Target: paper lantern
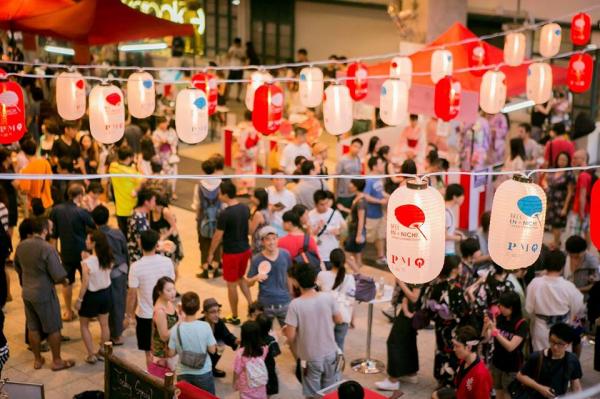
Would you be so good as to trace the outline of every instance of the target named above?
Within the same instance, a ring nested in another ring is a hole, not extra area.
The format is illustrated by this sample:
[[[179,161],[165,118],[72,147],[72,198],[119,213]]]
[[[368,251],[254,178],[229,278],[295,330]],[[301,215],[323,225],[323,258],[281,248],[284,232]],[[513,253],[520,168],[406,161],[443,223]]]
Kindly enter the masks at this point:
[[[388,125],[395,126],[407,121],[408,111],[408,89],[406,83],[399,79],[387,79],[383,84],[381,88],[380,99],[380,117],[382,121]]]
[[[500,71],[487,71],[483,76],[480,88],[480,93],[479,100],[481,109],[485,112],[491,114],[499,113],[505,105],[507,89],[506,84],[506,77],[504,73]]]
[[[445,251],[445,210],[444,199],[438,190],[430,186],[425,182],[410,180],[407,184],[396,189],[389,197],[387,219],[387,258],[388,266],[395,277],[404,282],[415,284],[427,283],[438,276],[443,266]]]
[[[539,53],[544,57],[552,57],[558,53],[560,49],[561,39],[561,26],[555,23],[551,23],[543,26],[540,32]]]
[[[128,108],[131,115],[140,119],[149,117],[154,113],[155,107],[155,100],[156,94],[155,87],[152,75],[147,72],[135,72],[130,75],[127,82],[127,98]]]
[[[17,83],[10,81],[2,81],[0,84],[0,144],[10,144],[17,141],[22,138],[27,129],[25,117],[25,107],[22,88]]]
[[[248,85],[246,91],[245,100],[245,104],[248,110],[253,111],[254,101],[254,94],[256,89],[265,83],[271,82],[273,78],[271,74],[261,71],[256,71],[251,74],[251,81]]]
[[[451,52],[447,50],[437,50],[433,52],[431,59],[431,78],[434,84],[438,82],[438,81],[446,76],[451,75],[453,70],[453,57]]]
[[[475,42],[468,45],[469,53],[468,64],[470,68],[482,68],[480,69],[476,69],[469,71],[475,76],[483,76],[487,70],[483,68],[488,64],[488,53],[486,48],[483,42]]]
[[[208,104],[208,116],[213,115],[216,111],[218,100],[218,86],[216,76],[212,74],[208,73],[197,73],[192,78],[192,84],[194,88],[204,91],[207,98]]]
[[[446,76],[437,82],[435,86],[434,103],[434,107],[435,115],[442,120],[447,121],[454,119],[458,114],[460,109],[461,86],[460,82],[450,76]]]
[[[86,86],[85,81],[79,72],[62,72],[57,76],[56,83],[56,98],[58,114],[65,120],[76,120],[82,118],[86,110]]]
[[[321,69],[316,67],[308,67],[301,70],[299,76],[299,92],[300,100],[303,106],[311,108],[316,107],[321,104],[322,101],[324,88],[323,73]]]
[[[525,56],[526,46],[526,36],[522,33],[509,33],[505,38],[504,51],[503,49],[504,61],[508,66],[518,66],[522,64]]]
[[[94,87],[91,91],[89,97],[89,115],[90,131],[93,137],[101,143],[108,144],[114,143],[123,137],[125,124],[125,114],[123,93],[120,88],[113,85],[101,84]]]
[[[348,87],[342,85],[332,84],[325,90],[323,104],[323,116],[325,129],[332,135],[339,135],[347,132],[351,130],[353,122],[353,113],[352,115],[353,106]]]
[[[347,70],[347,77],[350,78],[346,80],[346,84],[349,90],[350,95],[353,100],[358,101],[362,100],[367,96],[368,92],[368,71],[366,65],[357,62],[350,65]]]
[[[586,92],[590,87],[592,81],[594,60],[589,54],[586,53],[582,54],[578,54],[571,56],[568,67],[567,78],[567,83],[569,88],[572,92],[579,93]]]
[[[271,83],[265,83],[256,90],[254,94],[254,103],[252,117],[252,122],[257,131],[266,135],[269,135],[277,131],[281,125],[283,112],[284,98],[283,92],[281,88]]]
[[[590,234],[591,240],[598,250],[600,247],[600,180],[597,180],[592,188],[590,210]]]
[[[578,13],[573,17],[571,25],[571,40],[573,44],[581,46],[585,45],[589,42],[591,35],[591,19],[589,15],[585,13]]]
[[[397,78],[405,82],[408,89],[410,89],[412,82],[413,65],[411,58],[407,57],[395,57],[391,60],[390,67],[390,78]]]
[[[529,267],[536,261],[540,254],[543,239],[546,208],[546,196],[544,190],[530,179],[517,175],[513,179],[505,181],[499,186],[494,195],[491,215],[488,246],[490,255],[493,261],[506,269],[512,270]]]
[[[552,70],[549,64],[545,63],[532,63],[528,68],[526,84],[526,88],[527,98],[535,102],[535,104],[541,104],[546,102],[552,97]]]
[[[189,144],[195,144],[204,140],[208,133],[208,103],[206,95],[204,91],[197,89],[189,88],[191,89],[185,89],[179,92],[176,99],[175,120],[177,134],[180,140]]]

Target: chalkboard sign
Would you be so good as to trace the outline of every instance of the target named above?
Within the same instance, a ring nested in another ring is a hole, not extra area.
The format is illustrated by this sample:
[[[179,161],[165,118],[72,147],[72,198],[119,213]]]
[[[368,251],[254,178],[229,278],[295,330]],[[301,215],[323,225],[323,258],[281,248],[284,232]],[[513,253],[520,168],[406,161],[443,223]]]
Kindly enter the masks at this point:
[[[150,375],[143,370],[136,366],[116,357],[112,352],[112,344],[105,344],[105,399],[172,399],[174,396],[175,388],[173,384],[174,378],[172,373],[166,375],[164,381]]]

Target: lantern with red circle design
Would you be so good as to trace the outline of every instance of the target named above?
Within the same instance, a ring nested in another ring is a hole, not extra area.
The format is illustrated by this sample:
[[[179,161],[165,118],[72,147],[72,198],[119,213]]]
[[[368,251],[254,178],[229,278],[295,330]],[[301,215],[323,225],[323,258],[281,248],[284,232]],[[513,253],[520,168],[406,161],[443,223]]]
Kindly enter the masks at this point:
[[[245,104],[248,110],[253,111],[254,101],[254,94],[256,90],[264,83],[271,82],[273,78],[272,75],[267,72],[263,71],[256,71],[252,73],[250,78],[251,82],[247,85],[245,99]]]
[[[567,83],[569,88],[572,92],[579,93],[587,91],[590,87],[592,81],[594,60],[589,54],[583,53],[585,54],[578,54],[571,56],[568,67],[567,78]]]
[[[22,138],[27,129],[25,117],[25,107],[22,88],[17,83],[10,81],[0,81],[0,144],[10,144],[17,141]]]
[[[483,42],[479,41],[478,42],[470,43],[469,48],[469,53],[468,64],[470,68],[480,68],[470,70],[471,74],[475,76],[480,76],[484,75],[486,71],[485,67],[488,63],[488,53],[486,48]]]
[[[280,128],[282,121],[284,98],[282,89],[276,85],[271,83],[265,83],[257,89],[254,94],[254,102],[252,116],[252,122],[257,131],[266,135],[269,135],[275,132]]]
[[[201,90],[193,88],[189,88],[179,92],[176,99],[175,120],[177,134],[180,140],[189,144],[195,144],[204,140],[208,133],[208,109],[209,107],[205,92]]]
[[[411,58],[403,56],[404,57],[395,57],[391,60],[390,67],[390,77],[399,79],[405,82],[408,89],[410,89],[412,82],[412,78],[413,66]]]
[[[156,98],[155,86],[152,75],[147,72],[141,71],[130,75],[127,82],[127,96],[128,108],[131,115],[137,118],[146,118],[152,115],[155,109],[155,96]]]
[[[208,103],[208,116],[212,115],[216,112],[218,97],[218,88],[216,76],[212,74],[203,72],[196,74],[192,77],[192,84],[194,88],[201,90],[205,93]]]
[[[437,83],[438,81],[446,76],[451,75],[453,70],[453,57],[451,52],[447,50],[437,50],[433,52],[431,59],[431,70],[430,72],[433,83]]]
[[[503,51],[504,61],[508,66],[518,66],[522,64],[525,56],[526,46],[526,36],[522,33],[510,33],[506,35],[505,40],[504,47]]]
[[[56,83],[56,94],[57,110],[62,119],[69,120],[76,120],[81,118],[85,114],[86,108],[86,85],[81,74],[78,72],[62,72],[57,76]]]
[[[347,77],[350,78],[346,80],[346,84],[349,90],[351,98],[356,101],[360,101],[366,97],[368,93],[368,71],[366,65],[358,62],[350,64],[347,70]]]
[[[113,85],[105,84],[101,84],[94,87],[91,91],[89,97],[89,115],[90,131],[93,137],[101,143],[107,144],[111,144],[119,140],[123,137],[125,124],[125,113],[123,95],[121,89]]]
[[[311,108],[320,105],[322,101],[324,88],[323,73],[321,69],[316,67],[308,67],[302,69],[299,74],[300,78],[298,91],[299,91],[300,100],[303,106]]]
[[[460,110],[461,86],[459,81],[450,76],[446,76],[437,82],[435,86],[434,103],[434,107],[435,115],[442,120],[447,121],[454,119],[458,114]]]
[[[500,71],[487,71],[483,76],[480,88],[480,93],[479,100],[481,109],[485,112],[491,114],[499,113],[505,104],[507,92],[506,81],[506,77],[504,73]]]
[[[574,45],[578,45],[580,46],[585,45],[589,42],[591,34],[591,19],[589,15],[585,13],[578,13],[572,18],[571,31],[571,40]]]
[[[526,90],[527,98],[535,102],[535,104],[540,104],[544,103],[550,99],[552,95],[552,83],[553,79],[552,74],[552,70],[549,64],[537,62],[538,63],[532,63],[528,68],[526,83]]]
[[[597,249],[600,249],[600,180],[597,180],[592,189],[591,195],[590,212],[590,236],[593,243]]]
[[[406,83],[399,79],[387,79],[383,84],[381,88],[380,99],[380,117],[382,121],[388,125],[395,126],[400,124],[406,121],[408,116],[408,89]]]
[[[352,100],[350,96],[349,90],[347,86],[336,84],[332,84],[325,90],[323,102],[323,113],[324,125],[327,132],[333,135],[339,135],[350,131],[353,123],[352,104]]]

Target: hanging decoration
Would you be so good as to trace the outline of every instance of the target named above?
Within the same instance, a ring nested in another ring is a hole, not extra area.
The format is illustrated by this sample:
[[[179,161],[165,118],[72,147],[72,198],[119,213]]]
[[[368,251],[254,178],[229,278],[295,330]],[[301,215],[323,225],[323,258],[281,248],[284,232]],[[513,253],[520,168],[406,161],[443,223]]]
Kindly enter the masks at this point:
[[[571,40],[574,45],[582,46],[588,44],[591,36],[591,19],[589,15],[585,13],[579,13],[572,17],[571,30],[570,28],[571,36]]]
[[[431,70],[430,72],[433,83],[436,83],[446,76],[451,75],[453,71],[453,57],[451,52],[447,50],[437,50],[433,52],[431,59]]]
[[[506,77],[504,73],[500,71],[487,71],[483,76],[481,83],[479,99],[480,106],[483,111],[489,114],[495,114],[500,112],[505,105],[507,93],[506,81]]]
[[[202,90],[205,94],[207,98],[208,104],[208,114],[209,116],[213,115],[216,111],[218,103],[218,88],[217,79],[215,75],[209,73],[201,72],[193,75],[192,80],[192,86],[197,89]]]
[[[310,67],[301,69],[299,76],[299,94],[302,105],[309,108],[317,107],[321,104],[323,96],[324,86],[323,73],[321,69],[316,67]]]
[[[569,88],[572,92],[579,93],[587,91],[590,87],[592,83],[594,59],[588,54],[585,53],[574,55],[570,58],[567,75],[567,83]]]
[[[436,116],[444,121],[448,121],[456,118],[460,110],[461,86],[459,81],[450,76],[446,76],[437,82],[435,86],[434,103],[434,111]]]
[[[155,107],[155,98],[156,96],[155,87],[152,75],[147,72],[141,71],[130,74],[127,83],[127,101],[130,114],[135,117],[141,119],[149,117],[154,113]]]
[[[254,103],[254,94],[256,90],[262,85],[267,82],[271,82],[273,78],[272,75],[267,72],[263,71],[256,71],[251,74],[251,81],[248,85],[246,90],[245,101],[246,108],[250,111],[253,111]]]
[[[518,66],[522,64],[524,60],[525,56],[526,46],[526,36],[522,33],[510,33],[506,35],[503,53],[504,57],[504,62],[509,66]]]
[[[513,179],[503,182],[496,191],[493,199],[489,235],[489,252],[493,261],[506,269],[511,270],[529,267],[538,259],[542,246],[546,209],[546,196],[544,190],[530,179],[517,174]]]
[[[552,97],[552,70],[549,64],[537,62],[529,65],[527,73],[526,86],[526,90],[527,98],[535,102],[535,104],[541,104],[546,102]]]
[[[483,68],[489,63],[488,57],[488,53],[485,46],[483,42],[479,41],[478,42],[470,43],[468,46],[469,56],[468,60],[468,64],[470,68],[482,68],[480,69],[474,69],[469,72],[475,76],[483,76],[487,70]]]
[[[176,131],[180,140],[189,144],[195,144],[201,142],[207,137],[208,131],[208,110],[209,106],[205,92],[201,90],[193,88],[188,88],[179,92],[176,99],[175,118]]]
[[[543,26],[540,32],[539,53],[544,57],[552,57],[559,53],[561,41],[561,26],[555,23],[551,23]]]
[[[63,72],[58,75],[56,81],[56,96],[57,110],[60,117],[66,120],[78,120],[84,116],[86,109],[86,83],[82,76],[79,72]]]
[[[405,82],[399,79],[387,79],[381,87],[380,100],[380,117],[382,121],[388,125],[394,126],[399,125],[407,121],[408,111],[408,88]]]
[[[443,197],[438,190],[430,186],[425,181],[409,180],[407,184],[396,189],[390,197],[388,205],[387,224],[387,260],[389,268],[396,278],[406,283],[417,284],[427,283],[438,276],[443,266],[445,251],[445,206]]]
[[[350,78],[346,80],[346,84],[349,90],[351,98],[356,101],[360,101],[366,97],[368,93],[368,72],[367,68],[365,64],[358,62],[350,64],[347,70],[347,77]]]
[[[332,135],[339,135],[347,132],[351,130],[353,122],[352,107],[352,101],[348,87],[337,84],[332,84],[325,90],[323,102],[323,116],[325,129]]]
[[[16,82],[8,81],[0,81],[0,144],[10,144],[19,140],[22,138],[27,129],[25,115],[25,107],[22,88]]]
[[[597,180],[592,189],[591,195],[590,218],[590,236],[591,240],[596,247],[596,248],[600,250],[600,180]]]
[[[390,78],[396,78],[404,81],[408,89],[410,89],[412,82],[413,65],[410,57],[395,57],[391,60],[390,67]]]
[[[281,126],[283,113],[284,97],[282,89],[276,85],[271,83],[265,83],[257,89],[254,94],[254,101],[252,117],[253,125],[257,131],[266,135],[274,134]]]
[[[125,113],[123,95],[121,89],[113,85],[105,84],[101,84],[94,87],[91,91],[89,97],[89,115],[90,131],[93,137],[101,143],[106,144],[111,144],[119,140],[123,137],[125,124]]]

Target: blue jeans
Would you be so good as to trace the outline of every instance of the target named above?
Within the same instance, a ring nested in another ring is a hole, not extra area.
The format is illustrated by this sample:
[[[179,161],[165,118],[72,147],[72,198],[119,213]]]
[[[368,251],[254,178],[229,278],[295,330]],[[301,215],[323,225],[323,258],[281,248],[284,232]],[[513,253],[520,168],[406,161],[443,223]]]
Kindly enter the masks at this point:
[[[215,387],[214,378],[211,371],[205,374],[197,375],[183,374],[178,376],[178,381],[185,381],[197,387],[214,395],[216,395],[215,391]]]
[[[348,323],[344,323],[340,324],[336,324],[334,328],[334,337],[337,344],[339,348],[343,351],[344,347],[344,342],[348,331],[349,325]]]

